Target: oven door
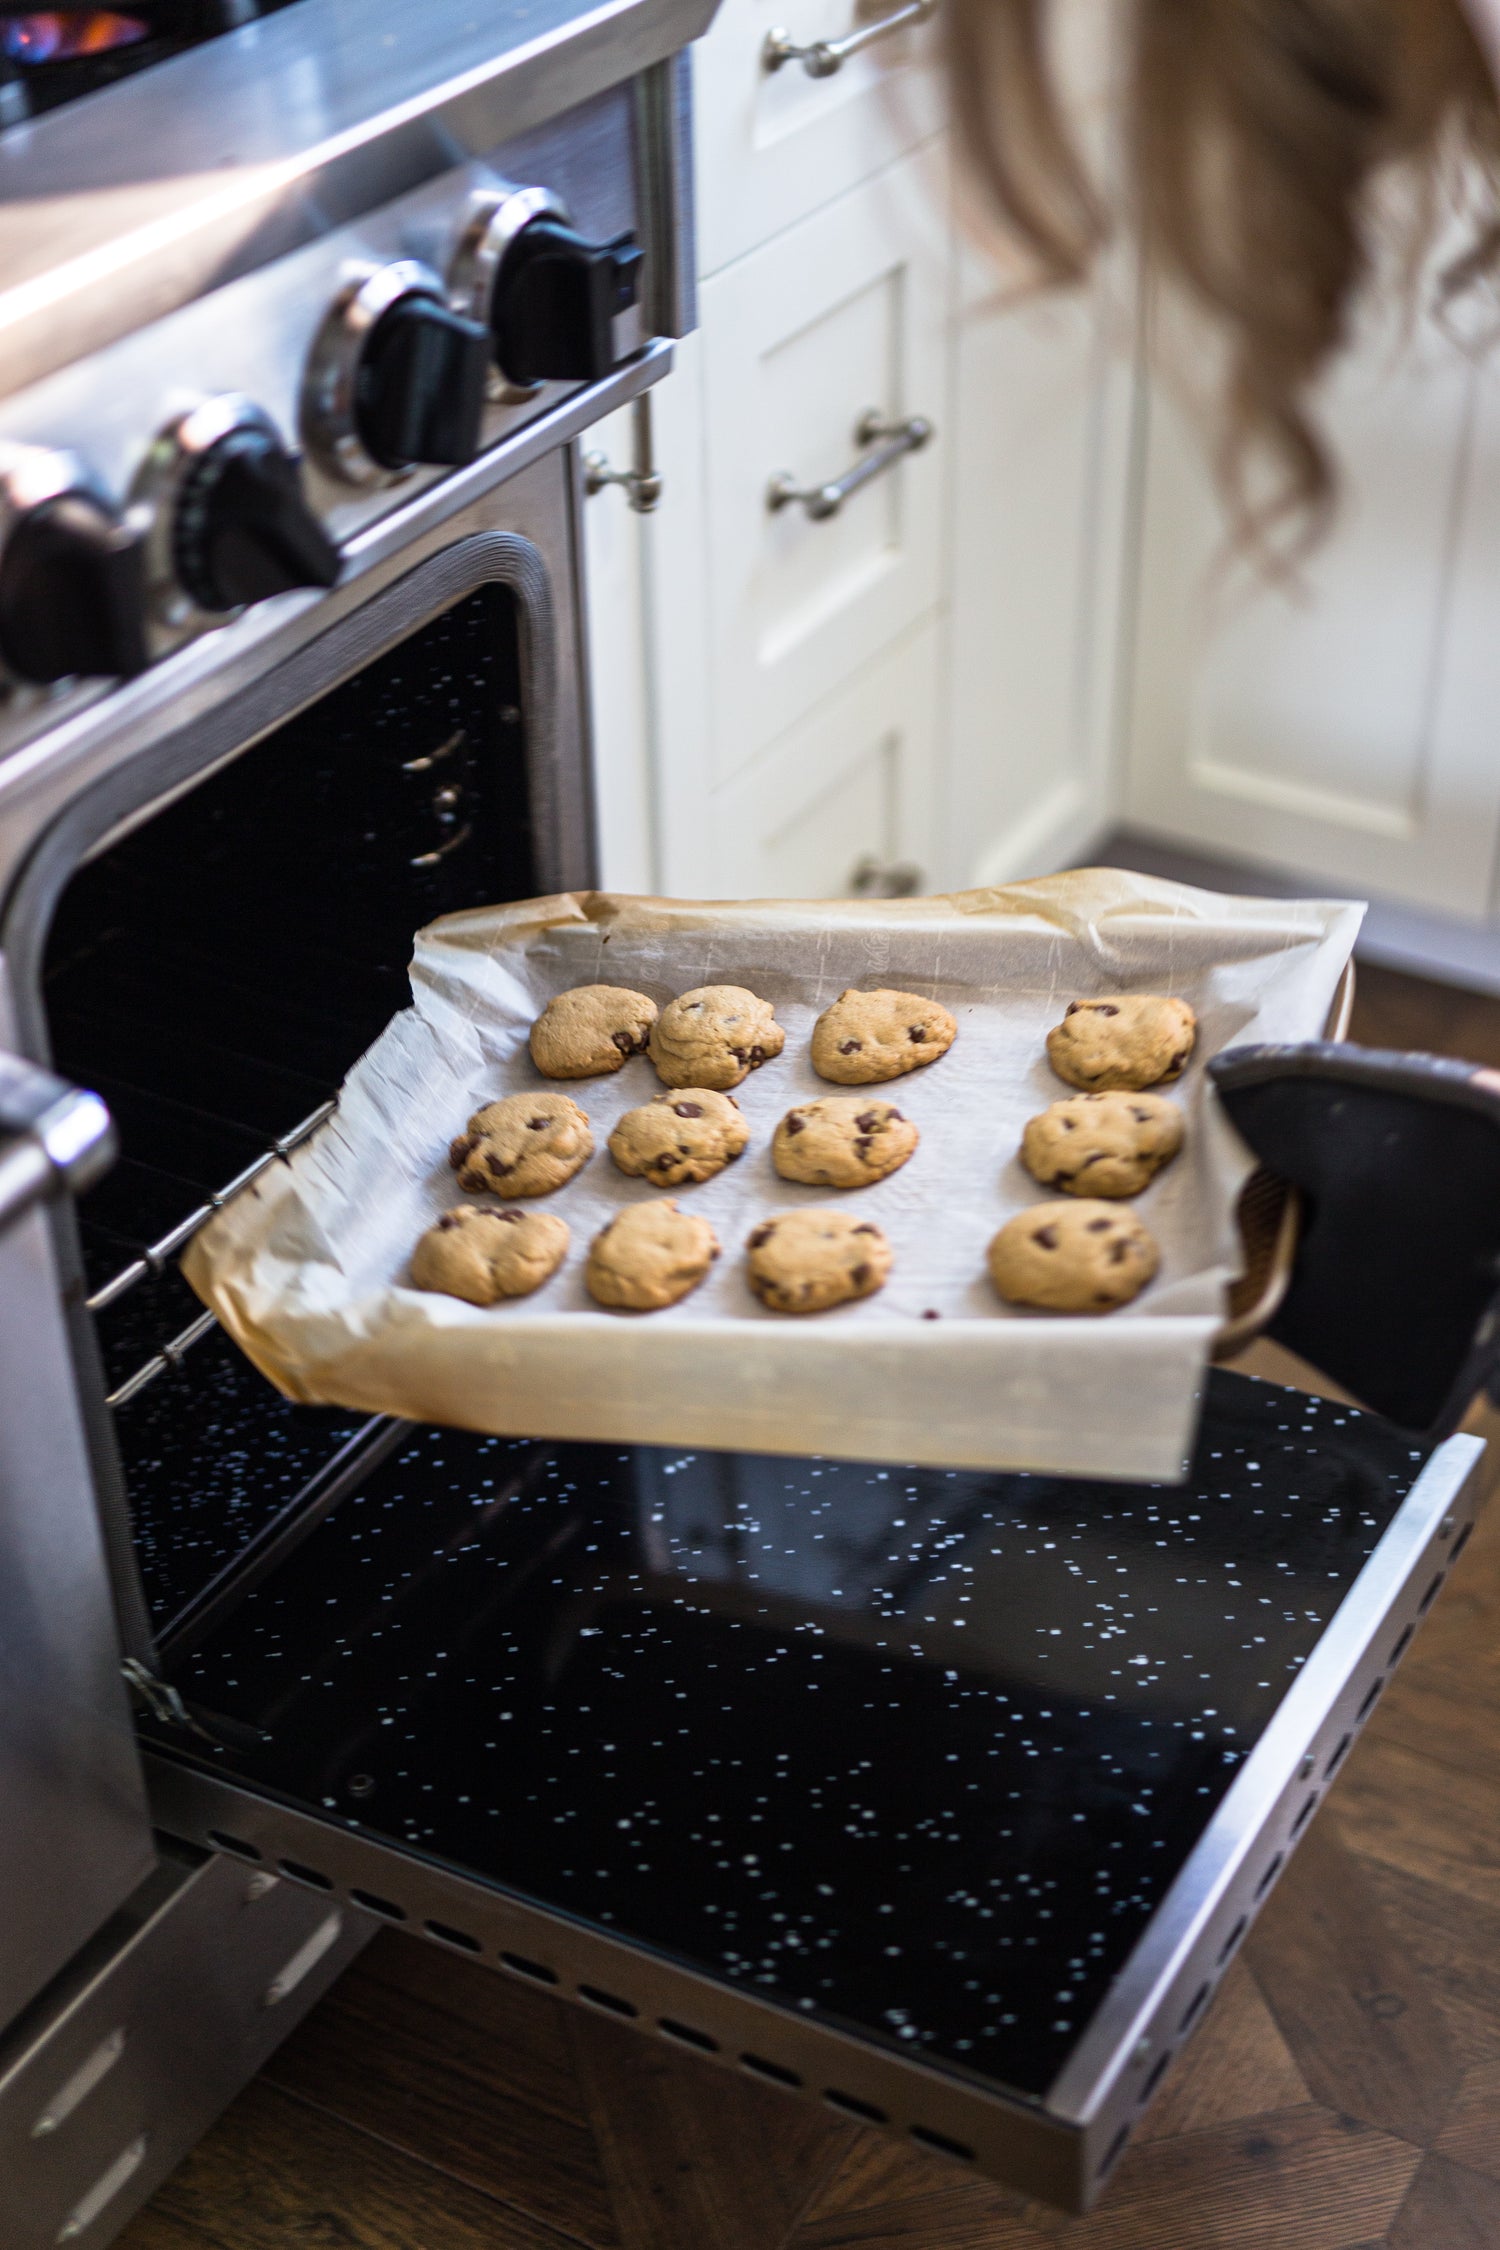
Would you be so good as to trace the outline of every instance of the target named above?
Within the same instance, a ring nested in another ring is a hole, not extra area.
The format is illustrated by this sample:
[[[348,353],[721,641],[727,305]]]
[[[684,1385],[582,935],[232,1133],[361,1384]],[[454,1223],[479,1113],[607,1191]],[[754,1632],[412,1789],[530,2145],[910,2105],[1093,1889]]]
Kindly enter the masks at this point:
[[[155,1857],[121,1667],[121,1647],[46,1209],[48,1197],[89,1172],[106,1151],[107,1121],[100,1107],[0,1051],[0,1789],[1,2027],[31,2000],[149,1872]]]

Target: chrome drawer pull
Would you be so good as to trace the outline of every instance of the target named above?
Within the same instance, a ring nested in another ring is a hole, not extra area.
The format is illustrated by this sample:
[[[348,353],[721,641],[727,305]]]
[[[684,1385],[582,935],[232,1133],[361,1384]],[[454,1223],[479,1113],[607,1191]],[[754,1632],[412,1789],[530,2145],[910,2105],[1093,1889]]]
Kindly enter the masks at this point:
[[[810,519],[821,522],[838,514],[845,500],[904,456],[925,446],[934,434],[933,426],[924,416],[912,416],[894,423],[873,408],[863,415],[855,429],[855,443],[862,447],[873,447],[840,478],[816,487],[801,487],[792,472],[782,472],[771,480],[767,493],[767,506],[773,513],[795,502],[802,505]]]
[[[906,4],[879,18],[858,27],[840,39],[799,46],[784,28],[774,28],[768,33],[761,52],[762,69],[773,74],[788,62],[800,61],[810,78],[827,78],[839,72],[845,61],[880,39],[899,30],[928,20],[935,12],[938,0],[906,0]]]

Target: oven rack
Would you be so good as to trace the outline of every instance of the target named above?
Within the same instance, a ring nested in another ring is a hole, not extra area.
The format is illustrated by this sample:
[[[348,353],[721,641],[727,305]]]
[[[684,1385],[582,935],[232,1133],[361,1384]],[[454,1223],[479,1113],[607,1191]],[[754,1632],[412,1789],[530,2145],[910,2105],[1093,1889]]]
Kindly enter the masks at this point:
[[[338,1100],[331,1098],[322,1103],[238,1173],[85,1299],[87,1312],[96,1316],[112,1307],[140,1283],[163,1272],[168,1263],[205,1224],[235,1196],[301,1145],[334,1113]],[[179,1366],[186,1352],[218,1325],[215,1314],[204,1311],[107,1395],[105,1402],[111,1409],[123,1406],[160,1375]]]

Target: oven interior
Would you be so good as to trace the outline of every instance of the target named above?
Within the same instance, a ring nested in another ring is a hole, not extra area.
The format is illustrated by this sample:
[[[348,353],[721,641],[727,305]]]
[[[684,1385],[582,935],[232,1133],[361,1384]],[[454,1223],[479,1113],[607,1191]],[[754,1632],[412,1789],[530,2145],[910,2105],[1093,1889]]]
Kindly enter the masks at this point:
[[[157,1633],[169,1636],[251,1544],[300,1514],[369,1426],[366,1417],[289,1405],[234,1350],[178,1274],[175,1253],[207,1201],[320,1115],[349,1068],[406,999],[412,932],[440,913],[535,891],[518,600],[508,585],[487,582],[80,868],[62,895],[49,933],[41,979],[54,1067],[105,1096],[120,1132],[121,1159],[78,1208],[82,1261],[146,1599]]]
[[[121,1129],[122,1159],[78,1209],[82,1262],[141,1575],[165,1675],[217,1739],[145,1724],[163,1754],[361,1839],[374,1857],[357,1900],[454,1943],[474,1942],[406,1893],[423,1862],[621,1939],[887,2050],[952,2069],[1012,2100],[1039,2102],[1423,1465],[1425,1450],[1373,1418],[1215,1371],[1191,1477],[1173,1488],[479,1437],[288,1405],[240,1357],[179,1279],[174,1256],[208,1200],[320,1117],[348,1068],[406,997],[411,933],[436,914],[535,891],[520,607],[508,588],[485,584],[83,864],[61,895],[45,952],[42,993],[56,1067],[105,1095]]]

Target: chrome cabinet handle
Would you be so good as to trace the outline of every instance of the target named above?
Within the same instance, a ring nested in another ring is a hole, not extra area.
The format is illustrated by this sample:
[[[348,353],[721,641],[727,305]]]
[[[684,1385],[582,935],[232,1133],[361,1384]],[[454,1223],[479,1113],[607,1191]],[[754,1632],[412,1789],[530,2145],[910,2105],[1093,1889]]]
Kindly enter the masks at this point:
[[[80,1091],[16,1056],[0,1055],[0,1228],[19,1215],[33,1203],[64,1188],[76,1192],[91,1184],[112,1162],[116,1149],[115,1130],[105,1105],[96,1094]]]
[[[926,21],[936,12],[937,0],[909,0],[886,15],[858,27],[840,39],[799,46],[785,28],[776,27],[768,33],[761,51],[762,68],[771,75],[789,62],[800,61],[810,78],[828,78],[839,71],[846,60],[862,51],[872,43],[903,28]]]
[[[925,885],[925,871],[912,861],[884,861],[866,852],[857,862],[849,878],[848,891],[856,898],[896,899],[920,895]]]
[[[583,455],[584,491],[591,497],[613,485],[623,489],[629,508],[640,514],[654,512],[662,496],[664,481],[655,461],[651,393],[646,390],[634,400],[632,417],[634,464],[628,469],[616,469],[602,452],[592,450]]]
[[[849,497],[904,456],[925,446],[934,434],[933,425],[925,417],[915,415],[894,423],[873,408],[862,415],[854,434],[857,446],[872,448],[838,479],[815,487],[800,487],[793,473],[784,471],[772,478],[767,491],[767,506],[773,513],[793,503],[801,504],[811,520],[820,521],[835,516]]]

